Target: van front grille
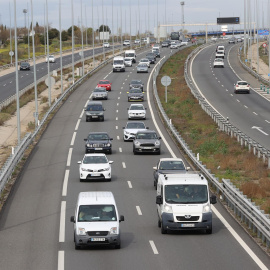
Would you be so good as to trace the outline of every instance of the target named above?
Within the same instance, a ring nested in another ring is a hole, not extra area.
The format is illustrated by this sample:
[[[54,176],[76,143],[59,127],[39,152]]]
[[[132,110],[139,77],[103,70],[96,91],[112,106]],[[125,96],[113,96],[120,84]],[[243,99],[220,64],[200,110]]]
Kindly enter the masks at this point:
[[[198,216],[192,216],[189,218],[184,217],[186,216],[176,216],[176,219],[179,221],[186,221],[187,222],[198,221],[200,217]]]
[[[86,233],[90,236],[107,236],[108,235],[108,231],[89,231]]]

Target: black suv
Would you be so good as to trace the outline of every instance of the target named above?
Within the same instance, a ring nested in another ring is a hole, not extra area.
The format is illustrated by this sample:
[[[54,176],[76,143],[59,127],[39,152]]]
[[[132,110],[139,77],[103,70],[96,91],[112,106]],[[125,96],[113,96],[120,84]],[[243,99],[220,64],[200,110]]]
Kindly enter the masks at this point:
[[[146,53],[146,58],[149,59],[150,63],[151,64],[155,64],[156,59],[156,55],[153,53],[148,53],[147,55]]]
[[[86,108],[85,107],[86,117],[86,122],[93,120],[104,121],[104,113],[105,109],[104,109],[101,101],[89,101]]]
[[[20,65],[20,70],[30,70],[30,64],[27,62],[22,62]]]
[[[110,138],[107,132],[90,132],[87,138],[85,140],[84,138],[85,144],[85,153],[92,152],[105,152],[109,154],[113,153],[112,152],[112,145],[111,140],[112,142],[113,138]]]

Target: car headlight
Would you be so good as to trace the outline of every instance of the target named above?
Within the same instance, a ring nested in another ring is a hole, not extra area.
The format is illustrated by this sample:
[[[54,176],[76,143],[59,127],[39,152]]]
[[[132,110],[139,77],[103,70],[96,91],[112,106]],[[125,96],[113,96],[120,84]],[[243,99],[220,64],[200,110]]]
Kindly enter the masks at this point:
[[[112,227],[110,230],[110,234],[118,234],[117,231],[117,227]]]
[[[106,146],[109,147],[112,145],[109,143],[107,143]]]
[[[125,134],[129,135],[130,133],[131,132],[125,131]]]
[[[87,145],[87,147],[91,147],[91,144],[87,143],[86,147]]]
[[[140,142],[136,140],[134,143],[136,144],[134,145],[140,145]]]
[[[87,171],[89,170],[85,168],[81,168],[82,171]]]
[[[78,235],[86,235],[86,232],[84,228],[80,228],[79,226],[78,231]]]
[[[171,206],[166,204],[164,207],[164,211],[167,213],[172,213],[173,211],[172,212],[172,207]]]
[[[211,208],[209,204],[208,204],[204,206],[203,209],[203,213],[207,213],[211,212]]]
[[[160,145],[160,141],[158,139],[156,142],[155,140],[155,145],[158,145],[156,146]]]
[[[110,167],[105,168],[101,169],[101,171],[109,171],[110,169]]]

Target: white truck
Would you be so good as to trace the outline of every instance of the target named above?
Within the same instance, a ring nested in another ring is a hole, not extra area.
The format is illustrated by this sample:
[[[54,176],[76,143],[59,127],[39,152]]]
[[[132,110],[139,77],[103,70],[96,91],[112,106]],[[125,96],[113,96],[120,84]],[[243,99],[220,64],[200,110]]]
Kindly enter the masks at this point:
[[[113,68],[113,72],[117,71],[121,71],[125,72],[125,64],[124,57],[121,56],[117,56],[113,58],[113,64],[112,62]]]
[[[211,204],[215,204],[217,201],[215,195],[210,196],[209,193],[208,182],[202,174],[192,172],[183,174],[160,174],[158,178],[157,187],[157,195],[156,199],[158,218],[158,225],[161,229],[161,233],[165,234],[170,231],[197,230],[203,230],[208,234],[212,234],[212,217]]]
[[[135,50],[126,50],[125,53],[125,58],[132,59],[132,62],[135,63],[136,63],[136,54]]]

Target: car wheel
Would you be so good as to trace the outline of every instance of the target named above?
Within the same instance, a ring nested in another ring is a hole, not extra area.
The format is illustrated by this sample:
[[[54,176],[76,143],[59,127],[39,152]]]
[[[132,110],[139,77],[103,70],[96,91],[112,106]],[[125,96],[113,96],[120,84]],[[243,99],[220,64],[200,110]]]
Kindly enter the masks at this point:
[[[108,150],[108,154],[112,154],[112,150],[110,150],[112,149]]]
[[[161,222],[158,218],[158,226],[160,229],[161,225]]]
[[[75,250],[79,250],[80,248],[80,246],[76,244],[76,241],[75,244]]]
[[[109,178],[105,179],[109,182],[111,181],[111,178]]]
[[[80,182],[85,182],[83,181],[85,180],[80,178]]]
[[[104,118],[105,117],[101,118],[101,121],[104,122]]]
[[[155,154],[160,155],[161,153],[161,151],[160,150]]]
[[[136,155],[137,155],[137,153],[135,149],[133,149],[133,154]]]
[[[121,247],[121,243],[120,243],[116,245],[115,244],[115,249],[120,249]]]
[[[161,227],[160,225],[161,230],[161,234],[167,234],[167,230],[165,229],[164,229],[162,221],[159,223],[161,223]]]
[[[212,234],[212,227],[208,229],[207,228],[205,232],[207,233],[205,234]]]

